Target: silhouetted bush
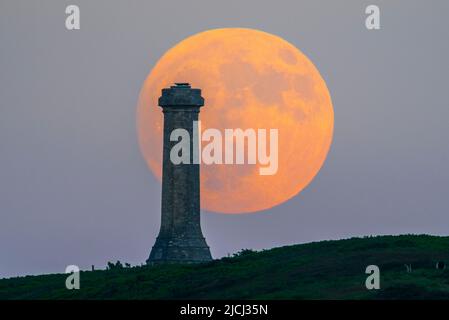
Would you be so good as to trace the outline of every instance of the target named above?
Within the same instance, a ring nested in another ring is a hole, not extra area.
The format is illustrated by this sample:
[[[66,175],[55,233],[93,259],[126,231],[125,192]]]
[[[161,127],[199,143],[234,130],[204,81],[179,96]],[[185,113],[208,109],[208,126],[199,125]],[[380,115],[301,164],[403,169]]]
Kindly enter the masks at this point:
[[[117,262],[115,264],[112,262],[108,262],[107,265],[107,270],[120,270],[124,268],[122,264],[118,259]]]
[[[256,251],[249,249],[243,249],[239,251],[238,252],[233,254],[233,257],[242,257],[251,255],[255,253],[256,253]]]

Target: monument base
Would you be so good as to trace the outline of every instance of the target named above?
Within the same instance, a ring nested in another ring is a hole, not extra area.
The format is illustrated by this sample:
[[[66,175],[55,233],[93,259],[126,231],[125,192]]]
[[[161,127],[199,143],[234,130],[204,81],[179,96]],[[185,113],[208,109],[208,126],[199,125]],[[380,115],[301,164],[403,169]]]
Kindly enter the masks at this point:
[[[157,237],[155,245],[153,246],[149,257],[146,263],[150,265],[158,264],[177,263],[200,263],[207,262],[212,260],[210,250],[206,242],[204,237],[186,238],[177,238],[179,239]]]

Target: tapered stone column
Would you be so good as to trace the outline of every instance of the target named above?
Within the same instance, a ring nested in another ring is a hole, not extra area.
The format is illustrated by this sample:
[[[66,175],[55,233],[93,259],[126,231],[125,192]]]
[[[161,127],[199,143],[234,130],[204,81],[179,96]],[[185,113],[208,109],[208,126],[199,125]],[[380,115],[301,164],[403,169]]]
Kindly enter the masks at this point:
[[[199,133],[194,130],[193,122],[198,120],[200,109],[204,104],[200,89],[192,89],[188,83],[177,83],[176,85],[162,90],[162,95],[159,99],[159,106],[163,108],[164,118],[163,156],[161,225],[159,234],[149,256],[147,264],[168,263],[191,263],[204,262],[212,260],[209,248],[202,233],[200,222],[200,165],[194,163],[193,137]],[[190,163],[174,164],[170,158],[170,151],[179,141],[170,141],[170,136],[174,129],[185,129],[190,135]]]

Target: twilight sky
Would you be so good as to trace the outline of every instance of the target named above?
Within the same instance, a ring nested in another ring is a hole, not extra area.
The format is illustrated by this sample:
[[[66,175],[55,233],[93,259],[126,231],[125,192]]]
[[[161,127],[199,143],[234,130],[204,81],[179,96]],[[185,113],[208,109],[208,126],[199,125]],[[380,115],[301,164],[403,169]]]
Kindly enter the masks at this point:
[[[313,182],[298,196],[275,208],[255,214],[229,215],[204,212],[202,218],[203,232],[215,258],[246,248],[260,249],[305,242],[367,235],[412,233],[449,234],[449,79],[447,20],[448,0],[420,1],[315,1],[236,1],[136,1],[48,1],[1,0],[0,8],[0,278],[19,275],[64,272],[66,265],[74,264],[86,269],[93,265],[102,269],[110,259],[138,265],[146,260],[159,230],[160,214],[160,185],[147,168],[139,149],[136,131],[136,106],[141,85],[151,69],[165,51],[186,37],[204,30],[223,27],[243,27],[259,29],[282,37],[296,46],[312,60],[327,83],[332,97],[335,115],[334,140],[324,166]],[[365,27],[365,6],[376,3],[381,9],[381,31],[368,31]],[[65,6],[79,4],[81,12],[81,31],[65,30]]]

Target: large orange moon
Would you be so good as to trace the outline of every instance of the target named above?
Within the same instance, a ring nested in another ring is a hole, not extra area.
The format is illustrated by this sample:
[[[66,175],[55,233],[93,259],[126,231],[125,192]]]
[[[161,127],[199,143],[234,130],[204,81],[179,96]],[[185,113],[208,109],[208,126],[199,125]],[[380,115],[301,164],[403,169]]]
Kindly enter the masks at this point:
[[[225,129],[278,129],[278,169],[275,175],[259,175],[259,164],[223,164],[201,165],[201,208],[209,211],[224,213],[243,213],[256,212],[276,206],[295,196],[309,184],[323,165],[332,141],[334,116],[331,98],[326,84],[316,67],[300,50],[280,37],[258,30],[238,28],[226,28],[206,31],[189,37],[174,46],[162,56],[146,78],[140,93],[137,111],[137,126],[140,148],[147,163],[153,174],[160,180],[162,172],[163,113],[157,102],[162,89],[176,82],[188,82],[195,88],[200,88],[205,99],[205,106],[201,108],[200,116],[202,131],[208,128]]]

